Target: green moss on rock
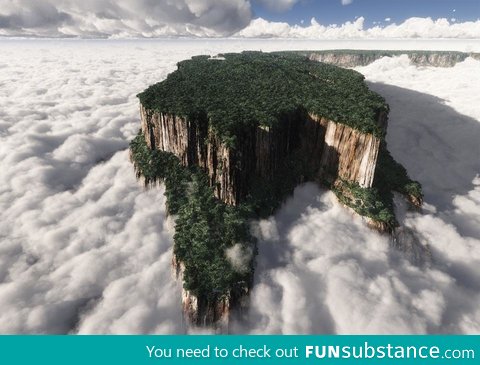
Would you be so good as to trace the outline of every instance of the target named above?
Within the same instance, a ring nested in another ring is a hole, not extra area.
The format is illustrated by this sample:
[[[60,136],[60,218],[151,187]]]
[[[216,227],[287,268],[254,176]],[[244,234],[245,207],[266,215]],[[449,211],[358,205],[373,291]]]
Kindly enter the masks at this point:
[[[406,169],[399,163],[395,161],[388,150],[385,142],[382,142],[379,152],[373,185],[371,188],[362,188],[357,183],[339,180],[332,186],[332,189],[342,203],[349,207],[362,216],[368,217],[373,221],[381,224],[385,230],[390,231],[398,225],[395,215],[393,197],[393,192],[397,192],[405,196],[413,206],[418,207],[422,204],[423,200],[422,188],[419,182],[412,180],[409,176]]]

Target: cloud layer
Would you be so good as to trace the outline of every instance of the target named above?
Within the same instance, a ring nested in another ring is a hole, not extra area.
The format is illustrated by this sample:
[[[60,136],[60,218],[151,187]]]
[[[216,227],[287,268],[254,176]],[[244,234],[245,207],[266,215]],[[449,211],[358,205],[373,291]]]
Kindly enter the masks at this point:
[[[171,72],[179,60],[195,55],[252,49],[274,50],[292,48],[290,41],[164,41],[160,42],[74,41],[3,42],[0,57],[0,301],[0,333],[183,333],[180,303],[180,289],[171,275],[172,222],[166,218],[162,188],[143,192],[135,180],[126,147],[139,128],[137,92]],[[416,68],[404,57],[381,60],[361,70],[372,83],[371,87],[385,95],[392,108],[388,141],[394,156],[406,165],[414,178],[419,179],[425,187],[427,204],[423,213],[399,212],[406,225],[417,232],[420,241],[431,245],[435,262],[427,269],[418,268],[390,249],[388,239],[370,230],[363,221],[339,205],[331,194],[311,185],[302,186],[274,218],[256,223],[255,232],[261,238],[249,325],[237,325],[236,332],[311,333],[403,332],[408,333],[443,332],[476,333],[480,331],[479,291],[480,231],[480,188],[478,154],[480,109],[475,100],[480,82],[480,63],[471,59],[450,69]],[[246,252],[229,252],[232,262],[241,269]],[[316,47],[317,43],[294,42],[300,49]]]
[[[392,23],[387,25],[379,25],[369,28],[364,27],[365,17],[360,17],[352,22],[347,22],[341,25],[322,25],[314,18],[311,19],[310,24],[306,26],[292,25],[282,22],[272,22],[261,18],[253,19],[247,27],[235,34],[234,36],[250,38],[264,38],[268,37],[279,38],[329,39],[380,39],[403,38],[480,38],[480,19],[474,22],[456,23],[443,18],[438,19],[426,18],[410,18],[399,24]]]
[[[339,25],[322,25],[313,18],[308,26],[291,25],[280,22],[272,22],[259,18],[254,18],[250,0],[182,0],[178,1],[162,0],[88,0],[79,2],[74,0],[0,0],[0,36],[45,37],[123,38],[142,37],[150,38],[186,36],[193,37],[223,37],[233,35],[237,37],[269,37],[323,39],[364,38],[480,38],[480,21],[460,23],[448,19],[410,18],[399,24],[377,25],[371,28],[364,28],[364,17]],[[270,11],[284,12],[293,7],[299,0],[256,0]],[[352,4],[351,0],[342,0],[343,5]]]

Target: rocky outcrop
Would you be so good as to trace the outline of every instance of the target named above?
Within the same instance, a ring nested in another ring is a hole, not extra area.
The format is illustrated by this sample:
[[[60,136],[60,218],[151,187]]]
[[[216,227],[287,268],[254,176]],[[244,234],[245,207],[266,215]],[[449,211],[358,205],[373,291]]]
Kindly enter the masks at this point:
[[[342,67],[351,67],[366,66],[381,58],[398,56],[404,54],[408,56],[412,64],[423,66],[446,67],[452,67],[459,62],[463,61],[468,57],[479,58],[480,54],[471,54],[459,52],[446,52],[424,51],[362,51],[335,50],[331,51],[321,51],[304,53],[312,60],[327,63]]]
[[[325,128],[324,147],[321,155],[317,155],[320,159],[320,168],[318,173],[320,177],[326,177],[334,180],[338,178],[348,181],[356,182],[362,187],[370,187],[372,186],[380,143],[380,139],[370,134],[365,134],[342,124],[337,123],[321,118],[314,116],[310,117]],[[382,119],[378,122],[383,124],[386,123]]]
[[[212,130],[208,128],[208,121],[200,117],[192,120],[182,117],[148,110],[141,106],[142,130],[148,145],[152,149],[158,149],[175,154],[185,166],[199,166],[205,170],[208,175],[216,196],[227,204],[236,205],[242,202],[247,194],[255,176],[270,178],[286,158],[295,151],[300,150],[303,157],[313,170],[318,172],[318,178],[333,181],[338,178],[358,183],[361,187],[370,187],[373,181],[380,140],[371,134],[366,134],[347,126],[315,115],[298,112],[283,116],[276,127],[271,128],[259,126],[248,129],[238,136],[236,147],[232,148],[218,138]],[[386,124],[386,113],[381,113],[378,118],[378,124],[385,128]]]
[[[221,297],[210,300],[206,298],[200,298],[188,290],[182,287],[182,310],[184,320],[188,328],[197,327],[201,327],[212,326],[217,333],[228,333],[231,312],[235,311],[239,314],[245,312],[248,304],[249,296],[248,290],[237,293],[230,293]],[[183,263],[174,256],[172,259],[172,270],[176,280],[183,283],[183,275],[185,268]]]
[[[411,206],[417,210],[420,210],[423,204],[423,197],[418,197],[411,194],[408,194],[406,197]]]
[[[311,53],[309,56],[310,59],[318,62],[322,62],[331,64],[342,67],[350,67],[365,66],[381,58],[382,56],[374,54],[369,55],[363,54],[351,53],[353,54],[343,53]]]

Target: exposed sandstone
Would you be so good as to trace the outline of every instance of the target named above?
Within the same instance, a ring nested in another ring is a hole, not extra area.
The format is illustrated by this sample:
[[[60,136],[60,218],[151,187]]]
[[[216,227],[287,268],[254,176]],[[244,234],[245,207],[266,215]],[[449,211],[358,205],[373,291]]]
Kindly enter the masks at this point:
[[[231,311],[234,310],[240,313],[246,310],[248,302],[248,291],[237,293],[231,293],[213,301],[203,298],[199,298],[194,294],[182,287],[182,310],[185,323],[189,327],[199,327],[212,326],[217,333],[228,333],[229,329],[229,324]],[[185,268],[183,263],[174,256],[172,259],[172,270],[176,279],[180,282],[183,282],[183,275]]]
[[[467,57],[480,58],[480,54],[470,54],[459,52],[434,52],[412,51],[355,51],[341,50],[337,51],[333,50],[331,51],[305,52],[311,60],[327,63],[342,67],[351,67],[366,66],[381,58],[398,56],[403,54],[407,55],[412,63],[419,66],[452,67],[458,63],[464,61]]]
[[[380,140],[371,134],[365,134],[345,125],[311,114],[304,116],[300,114],[287,116],[277,129],[258,126],[244,132],[240,146],[234,149],[230,148],[218,138],[204,120],[191,120],[181,117],[147,110],[141,106],[142,131],[150,148],[170,152],[177,156],[184,166],[200,166],[207,172],[217,197],[228,204],[237,205],[244,200],[253,176],[270,178],[286,157],[299,148],[306,160],[318,174],[319,179],[325,178],[332,180],[339,178],[357,183],[363,187],[372,187]],[[385,126],[386,115],[380,114],[378,123]]]

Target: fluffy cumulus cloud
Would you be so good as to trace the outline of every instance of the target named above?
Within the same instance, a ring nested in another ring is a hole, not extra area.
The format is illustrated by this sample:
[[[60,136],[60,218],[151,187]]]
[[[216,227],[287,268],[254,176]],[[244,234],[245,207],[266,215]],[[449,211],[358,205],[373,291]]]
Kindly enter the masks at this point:
[[[195,55],[247,49],[279,50],[293,47],[289,41],[168,41],[154,42],[3,41],[0,62],[0,302],[0,333],[183,333],[180,287],[171,274],[173,223],[166,215],[162,187],[145,191],[136,182],[126,147],[139,128],[137,92],[171,72],[179,60]],[[369,229],[363,221],[338,204],[332,194],[310,184],[300,187],[275,217],[255,223],[252,229],[259,238],[259,254],[248,322],[235,325],[236,332],[259,333],[478,333],[480,329],[479,293],[480,273],[480,186],[479,169],[480,109],[475,100],[480,82],[480,62],[470,59],[450,69],[413,67],[405,57],[386,58],[361,69],[373,88],[385,96],[392,107],[387,143],[393,153],[425,187],[426,205],[422,212],[399,211],[400,220],[432,249],[433,262],[422,269],[391,248],[389,239]],[[250,253],[237,247],[224,253],[240,271]],[[298,49],[317,47],[318,43],[296,42]]]
[[[251,8],[248,0],[184,0],[178,1],[162,0],[158,1],[152,0],[88,0],[84,1],[66,0],[57,1],[51,0],[0,0],[0,35],[45,36],[62,37],[75,36],[103,38],[108,37],[155,37],[184,35],[191,36],[211,36],[228,35],[245,27],[251,19]]]
[[[268,37],[289,38],[302,38],[313,39],[317,38],[326,39],[356,38],[363,30],[365,18],[361,17],[353,22],[347,22],[340,26],[324,26],[317,22],[315,18],[312,18],[309,26],[302,26],[296,25],[292,26],[284,22],[271,22],[261,18],[253,19],[249,26],[237,33],[235,36],[251,38],[264,38]]]
[[[253,19],[248,26],[234,35],[241,37],[262,37],[295,38],[320,39],[363,39],[418,38],[480,38],[480,20],[472,22],[457,23],[443,18],[438,19],[426,18],[410,18],[399,24],[393,23],[383,26],[379,25],[369,28],[364,27],[365,17],[360,17],[352,22],[348,21],[341,25],[322,25],[314,18],[312,18],[309,25],[293,25],[283,22],[274,22],[268,21],[262,18]]]
[[[324,39],[359,38],[480,38],[480,21],[460,23],[451,19],[411,18],[399,24],[377,25],[371,28],[364,28],[364,18],[338,25],[322,25],[312,18],[309,25],[302,26],[279,22],[273,22],[260,18],[253,18],[250,0],[181,0],[177,1],[165,0],[87,0],[83,1],[69,0],[0,0],[0,36],[114,38],[124,38],[141,37],[154,38],[184,36],[197,37],[221,37],[234,35],[238,37],[267,37]],[[254,0],[271,11],[284,12],[292,8],[300,0]],[[342,5],[350,5],[353,0],[341,0]]]

